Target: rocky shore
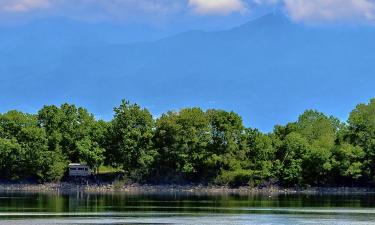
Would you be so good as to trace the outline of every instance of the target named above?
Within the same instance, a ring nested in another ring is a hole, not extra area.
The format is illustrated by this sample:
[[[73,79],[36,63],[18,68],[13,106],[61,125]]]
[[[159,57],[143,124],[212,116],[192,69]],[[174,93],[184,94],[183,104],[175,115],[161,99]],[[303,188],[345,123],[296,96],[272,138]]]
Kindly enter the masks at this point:
[[[375,189],[371,188],[360,188],[346,187],[324,188],[320,187],[306,188],[282,188],[278,187],[256,188],[245,187],[233,188],[222,186],[187,185],[153,185],[127,184],[123,185],[109,184],[81,184],[65,182],[61,182],[57,183],[32,184],[22,183],[10,183],[0,184],[0,192],[10,192],[8,191],[17,192],[48,192],[71,193],[79,192],[92,193],[116,193],[139,194],[172,194],[176,193],[183,194],[193,194],[212,195],[233,194],[244,195],[257,194],[335,194],[364,194],[375,193]]]

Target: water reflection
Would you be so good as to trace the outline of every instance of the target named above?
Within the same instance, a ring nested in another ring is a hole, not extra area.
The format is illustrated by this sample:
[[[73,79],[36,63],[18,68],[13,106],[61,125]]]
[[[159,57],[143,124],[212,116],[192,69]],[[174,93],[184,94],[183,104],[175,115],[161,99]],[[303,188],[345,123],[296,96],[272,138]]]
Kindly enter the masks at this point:
[[[310,195],[284,194],[271,196],[257,195],[242,196],[238,195],[212,195],[185,193],[161,194],[90,194],[79,192],[67,194],[59,193],[52,194],[42,193],[31,193],[9,192],[0,194],[0,224],[16,224],[11,222],[17,221],[17,224],[129,224],[148,224],[152,223],[165,224],[224,224],[266,224],[302,223],[313,224],[330,224],[334,222],[340,224],[369,224],[375,221],[375,194],[359,195]]]
[[[332,208],[375,208],[375,194],[361,195],[308,195],[286,194],[270,196],[258,195],[241,196],[239,195],[200,195],[188,194],[156,195],[140,194],[136,195],[128,194],[89,194],[81,192],[66,194],[29,193],[9,192],[7,193],[0,193],[0,212],[8,211],[15,212],[23,211],[32,212],[98,212],[113,211],[117,212],[130,211],[175,211],[179,212],[204,211],[211,211],[215,212],[227,209],[260,208],[304,208],[309,207]],[[243,210],[234,212],[238,213]]]

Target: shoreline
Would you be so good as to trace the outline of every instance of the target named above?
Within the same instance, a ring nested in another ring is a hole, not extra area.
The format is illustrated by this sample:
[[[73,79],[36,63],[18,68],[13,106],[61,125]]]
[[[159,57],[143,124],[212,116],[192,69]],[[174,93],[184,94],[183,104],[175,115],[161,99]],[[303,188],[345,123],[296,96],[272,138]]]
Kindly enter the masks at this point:
[[[203,185],[170,185],[130,184],[125,185],[118,187],[112,184],[80,184],[65,182],[60,182],[58,183],[30,184],[24,183],[0,183],[0,192],[29,192],[62,193],[72,193],[81,192],[91,194],[110,194],[114,193],[127,194],[176,194],[211,195],[251,195],[258,194],[262,195],[295,194],[327,194],[336,195],[359,194],[375,194],[375,188],[357,187],[320,187],[298,188],[284,188],[273,186],[274,187],[259,188],[243,187],[233,188],[225,186]]]

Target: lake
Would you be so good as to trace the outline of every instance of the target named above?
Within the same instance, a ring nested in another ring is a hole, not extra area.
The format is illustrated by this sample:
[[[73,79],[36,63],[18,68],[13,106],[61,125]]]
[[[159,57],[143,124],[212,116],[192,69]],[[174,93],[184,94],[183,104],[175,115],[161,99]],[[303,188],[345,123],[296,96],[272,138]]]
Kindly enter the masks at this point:
[[[375,224],[375,194],[343,195],[312,195],[304,194],[250,195],[246,196],[234,195],[217,195],[180,193],[160,194],[87,194],[80,192],[67,194],[4,192],[0,194],[0,225],[7,225],[35,225],[52,224],[56,225],[71,224],[80,224],[84,225],[99,224],[203,224],[290,224],[341,224]]]

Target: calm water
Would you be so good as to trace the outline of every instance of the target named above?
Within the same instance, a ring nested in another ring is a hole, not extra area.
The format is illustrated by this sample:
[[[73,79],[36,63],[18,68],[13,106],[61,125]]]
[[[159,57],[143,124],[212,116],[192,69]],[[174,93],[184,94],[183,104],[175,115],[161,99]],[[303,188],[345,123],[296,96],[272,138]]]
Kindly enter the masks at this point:
[[[176,194],[144,195],[109,194],[105,195],[86,194],[80,193],[70,194],[13,193],[0,193],[0,225],[12,224],[17,225],[29,224],[33,225],[52,224],[168,224],[287,224],[375,224],[375,195],[371,194],[363,195],[277,195],[272,196],[256,195],[248,196],[226,195],[215,196],[211,195]]]

